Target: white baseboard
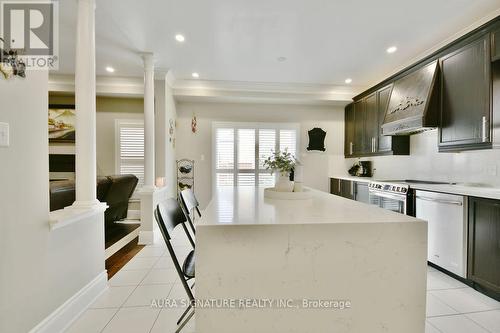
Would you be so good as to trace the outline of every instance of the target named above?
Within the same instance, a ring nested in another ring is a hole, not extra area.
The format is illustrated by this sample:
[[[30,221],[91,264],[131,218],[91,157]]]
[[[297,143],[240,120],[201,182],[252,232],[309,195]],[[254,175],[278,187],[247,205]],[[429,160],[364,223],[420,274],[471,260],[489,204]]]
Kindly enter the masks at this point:
[[[107,280],[107,272],[105,270],[59,307],[29,332],[30,333],[49,333],[62,332],[68,328],[108,287]]]
[[[138,244],[141,245],[150,245],[154,243],[154,232],[152,231],[140,231],[139,233],[139,237]]]

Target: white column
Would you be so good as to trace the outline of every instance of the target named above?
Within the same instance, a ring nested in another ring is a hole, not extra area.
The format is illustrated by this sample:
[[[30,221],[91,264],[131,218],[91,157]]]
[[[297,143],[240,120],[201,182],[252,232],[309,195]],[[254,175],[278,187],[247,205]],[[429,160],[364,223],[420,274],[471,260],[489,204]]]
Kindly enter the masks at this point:
[[[75,145],[76,157],[76,199],[75,206],[92,206],[100,203],[96,198],[96,80],[95,57],[95,0],[78,0],[76,47],[75,90],[76,114],[76,141]]]
[[[144,185],[140,192],[141,202],[141,226],[139,232],[139,245],[154,244],[154,231],[157,227],[154,218],[153,213],[159,199],[160,193],[155,186],[155,129],[154,82],[154,61],[152,53],[143,53],[142,56],[144,63]]]
[[[155,148],[154,144],[155,132],[154,96],[154,72],[153,53],[143,53],[144,69],[144,142],[145,146],[144,153],[144,186],[147,188],[154,188],[155,182]]]

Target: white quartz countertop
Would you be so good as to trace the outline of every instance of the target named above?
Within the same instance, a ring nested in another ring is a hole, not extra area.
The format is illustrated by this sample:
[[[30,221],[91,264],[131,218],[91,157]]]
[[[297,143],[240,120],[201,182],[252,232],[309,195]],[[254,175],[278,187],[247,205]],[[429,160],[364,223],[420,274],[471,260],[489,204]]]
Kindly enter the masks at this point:
[[[336,196],[327,193],[311,189],[313,198],[304,200],[281,200],[264,198],[264,188],[246,187],[229,187],[216,190],[211,201],[203,213],[202,219],[198,222],[197,226],[232,225],[256,225],[305,224],[365,223],[390,223],[419,222],[423,221],[401,214],[396,213],[373,206]]]
[[[408,183],[410,187],[416,190],[423,190],[435,192],[455,194],[458,195],[470,196],[494,199],[500,200],[500,188],[490,187],[484,184],[470,185],[458,183],[456,184],[429,184],[415,183]],[[385,181],[387,180],[370,177],[360,177],[341,175],[335,175],[330,177],[332,178],[343,179],[358,182]],[[388,182],[401,183],[406,183],[403,181],[390,181]]]

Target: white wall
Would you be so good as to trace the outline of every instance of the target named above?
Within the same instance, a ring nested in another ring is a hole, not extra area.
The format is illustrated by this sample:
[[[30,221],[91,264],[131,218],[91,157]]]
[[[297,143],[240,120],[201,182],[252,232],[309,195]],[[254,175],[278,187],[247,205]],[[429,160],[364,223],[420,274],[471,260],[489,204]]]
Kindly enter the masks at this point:
[[[380,179],[416,179],[461,182],[489,184],[493,186],[500,186],[499,164],[500,160],[500,150],[484,150],[455,153],[438,153],[438,131],[434,130],[410,136],[410,156],[389,156],[369,158],[362,158],[362,160],[372,160],[375,170],[374,177]],[[357,159],[345,159],[341,156],[332,159],[330,170],[330,176],[347,175],[347,170]]]
[[[115,119],[123,119],[144,120],[144,115],[143,98],[96,97],[96,140],[97,148],[96,152],[97,162],[97,175],[103,176],[116,174],[115,167]],[[70,143],[50,143],[50,152],[55,153],[74,154],[74,144]],[[63,104],[74,105],[74,95],[64,95],[50,94],[49,99],[49,104]]]
[[[94,217],[54,231],[49,230],[48,167],[48,139],[47,116],[48,94],[48,74],[44,71],[28,71],[26,79],[0,80],[0,122],[10,123],[10,147],[0,147],[0,328],[0,332],[27,332],[82,288],[104,271],[104,243],[103,218],[99,219]]]
[[[195,191],[200,200],[200,204],[204,206],[210,201],[212,188],[212,121],[249,122],[294,122],[299,123],[301,128],[300,139],[300,151],[299,158],[304,166],[304,184],[327,192],[329,188],[329,163],[330,155],[337,156],[343,153],[343,146],[344,127],[343,123],[344,113],[343,108],[339,108],[324,106],[247,104],[221,103],[208,103],[180,102],[177,108],[178,119],[176,151],[177,159],[188,158],[195,160]],[[308,140],[307,131],[315,127],[320,127],[327,131],[325,143],[327,149],[325,153],[306,151]],[[191,133],[191,119],[194,114],[197,118],[198,130],[196,134]]]
[[[156,177],[165,177],[165,184],[168,188],[167,193],[168,196],[175,197],[177,192],[176,177],[175,126],[173,127],[174,133],[170,135],[170,121],[175,122],[177,115],[176,106],[171,85],[169,84],[169,80],[164,78],[160,80],[155,80],[155,122],[156,132],[155,141],[156,159],[155,164],[156,170]]]
[[[143,103],[143,99],[137,99],[99,98],[97,103],[96,124],[96,141],[97,147],[96,151],[97,163],[97,175],[101,176],[112,175],[116,174],[116,157],[115,153],[116,145],[116,136],[115,123],[117,119],[123,119],[144,120]]]

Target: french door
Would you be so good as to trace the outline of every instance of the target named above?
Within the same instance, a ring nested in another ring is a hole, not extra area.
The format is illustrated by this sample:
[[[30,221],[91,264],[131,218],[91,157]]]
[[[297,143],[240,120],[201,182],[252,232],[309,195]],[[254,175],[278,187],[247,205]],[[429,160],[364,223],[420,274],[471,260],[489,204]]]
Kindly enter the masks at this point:
[[[227,186],[250,186],[273,187],[275,182],[275,176],[268,170],[264,169],[264,161],[275,151],[286,150],[296,156],[298,147],[299,125],[291,123],[213,123],[213,140],[214,182],[215,188]]]

